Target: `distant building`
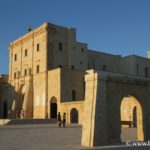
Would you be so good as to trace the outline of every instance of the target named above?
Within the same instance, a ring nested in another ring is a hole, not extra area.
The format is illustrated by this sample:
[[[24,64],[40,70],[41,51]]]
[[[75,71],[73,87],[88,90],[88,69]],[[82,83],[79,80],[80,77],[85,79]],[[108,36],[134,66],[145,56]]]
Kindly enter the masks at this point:
[[[9,107],[8,109],[9,97],[9,88],[8,79],[8,75],[3,75],[5,74],[1,75],[0,76],[0,118],[7,118]]]

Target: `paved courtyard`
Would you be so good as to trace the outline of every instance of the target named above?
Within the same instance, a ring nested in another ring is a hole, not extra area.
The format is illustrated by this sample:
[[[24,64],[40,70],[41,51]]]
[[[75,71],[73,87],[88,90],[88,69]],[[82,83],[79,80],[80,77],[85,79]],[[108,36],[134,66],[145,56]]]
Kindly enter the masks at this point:
[[[44,125],[12,125],[0,126],[0,150],[42,150],[40,149],[47,150],[76,150],[80,149],[81,129],[81,127],[75,126],[70,126],[66,128],[56,128],[58,127],[54,124],[46,124]]]
[[[40,149],[47,150],[79,150],[84,149],[88,150],[85,148],[80,146],[81,138],[81,126],[73,125],[71,125],[66,128],[59,128],[54,124],[45,124],[39,125],[41,124],[38,124],[34,125],[10,125],[0,126],[0,150],[42,150]],[[133,150],[131,149],[141,150],[141,149],[145,150],[149,150],[150,148],[150,147],[142,147],[134,148],[136,147],[128,148],[125,146],[104,146],[106,147],[94,148],[93,149],[99,150],[97,149],[104,150],[109,150],[107,149],[114,150],[124,150],[128,149]]]

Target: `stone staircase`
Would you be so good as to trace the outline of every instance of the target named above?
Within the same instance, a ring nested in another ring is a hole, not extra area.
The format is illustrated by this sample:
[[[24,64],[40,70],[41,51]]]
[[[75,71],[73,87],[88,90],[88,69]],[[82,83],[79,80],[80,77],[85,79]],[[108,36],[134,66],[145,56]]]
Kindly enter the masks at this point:
[[[29,124],[31,125],[32,124],[56,124],[57,123],[57,119],[11,119],[13,120],[9,120],[5,125],[24,125],[27,124],[25,125]]]

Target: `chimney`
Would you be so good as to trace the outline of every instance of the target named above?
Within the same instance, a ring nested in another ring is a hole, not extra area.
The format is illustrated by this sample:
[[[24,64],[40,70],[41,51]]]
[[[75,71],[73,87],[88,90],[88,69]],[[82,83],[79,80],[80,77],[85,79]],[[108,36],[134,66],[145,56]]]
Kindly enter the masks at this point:
[[[28,32],[31,32],[32,31],[32,27],[30,26],[29,25]]]

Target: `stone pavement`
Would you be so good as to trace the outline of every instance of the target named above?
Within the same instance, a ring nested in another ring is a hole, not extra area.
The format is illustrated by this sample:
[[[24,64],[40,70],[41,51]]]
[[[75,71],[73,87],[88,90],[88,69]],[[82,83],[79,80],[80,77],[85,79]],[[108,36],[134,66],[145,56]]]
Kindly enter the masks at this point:
[[[74,125],[75,126],[70,126],[66,128],[58,128],[56,124],[44,124],[40,125],[10,125],[0,126],[0,150],[78,150],[80,149],[81,131],[81,127]]]
[[[56,124],[35,124],[33,125],[10,125],[0,126],[0,150],[82,150],[109,150],[127,150],[125,149],[134,150],[150,150],[150,147],[137,147],[139,148],[132,147],[128,148],[125,146],[108,146],[96,148],[89,149],[80,146],[81,140],[81,126],[74,125],[70,125],[66,128],[58,128]]]

